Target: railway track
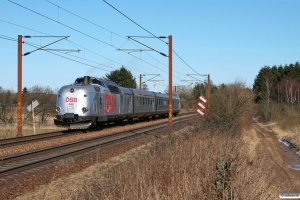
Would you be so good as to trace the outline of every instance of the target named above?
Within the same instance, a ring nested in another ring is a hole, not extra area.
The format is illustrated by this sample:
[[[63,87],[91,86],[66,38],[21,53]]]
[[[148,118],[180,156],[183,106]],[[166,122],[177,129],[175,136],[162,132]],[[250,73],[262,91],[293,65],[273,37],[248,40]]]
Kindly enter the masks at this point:
[[[8,138],[0,140],[0,148],[8,147],[23,144],[30,143],[43,140],[55,138],[64,137],[64,136],[72,134],[73,136],[76,134],[83,134],[83,132],[99,131],[103,128],[94,128],[96,129],[92,129],[82,130],[83,129],[75,130],[68,130],[53,132],[38,134],[25,136]],[[191,113],[185,113],[178,116],[183,116],[193,114]],[[109,125],[104,128],[106,128],[109,126],[111,126],[111,124],[109,124]]]
[[[69,157],[79,155],[91,150],[100,149],[106,146],[120,144],[118,143],[135,138],[143,136],[146,134],[150,134],[156,131],[168,128],[168,123],[163,122],[154,126],[153,125],[145,127],[133,129],[129,131],[123,132],[117,132],[113,134],[91,138],[83,140],[65,144],[63,144],[33,151],[15,155],[0,158],[0,178],[2,178],[13,174],[40,166]],[[185,122],[185,123],[197,117],[195,116],[186,118],[173,120],[174,125]]]

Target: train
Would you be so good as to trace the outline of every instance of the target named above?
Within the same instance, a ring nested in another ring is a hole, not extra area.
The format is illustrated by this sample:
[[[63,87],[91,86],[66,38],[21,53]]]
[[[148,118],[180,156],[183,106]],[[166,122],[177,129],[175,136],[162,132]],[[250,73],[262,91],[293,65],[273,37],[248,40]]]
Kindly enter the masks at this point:
[[[110,122],[119,123],[125,121],[129,121],[151,119],[162,117],[168,117],[169,111],[168,105],[169,99],[169,95],[165,93],[141,90],[123,87],[118,85],[114,82],[90,76],[78,77],[73,84],[63,86],[59,89],[56,100],[56,119],[54,119],[55,126],[70,129],[84,129],[100,127]],[[176,116],[180,111],[181,107],[179,94],[172,94],[172,115]]]

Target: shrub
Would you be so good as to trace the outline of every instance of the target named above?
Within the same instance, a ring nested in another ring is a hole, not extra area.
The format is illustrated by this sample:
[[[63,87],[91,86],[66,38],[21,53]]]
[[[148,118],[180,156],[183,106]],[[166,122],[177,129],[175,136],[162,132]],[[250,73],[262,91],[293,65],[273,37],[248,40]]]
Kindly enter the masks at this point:
[[[254,96],[251,90],[247,89],[243,83],[239,82],[234,82],[236,83],[226,85],[220,88],[216,91],[214,93],[211,97],[209,105],[209,110],[203,121],[203,125],[215,132],[237,133],[241,131],[242,127],[248,127],[251,125],[254,107]]]

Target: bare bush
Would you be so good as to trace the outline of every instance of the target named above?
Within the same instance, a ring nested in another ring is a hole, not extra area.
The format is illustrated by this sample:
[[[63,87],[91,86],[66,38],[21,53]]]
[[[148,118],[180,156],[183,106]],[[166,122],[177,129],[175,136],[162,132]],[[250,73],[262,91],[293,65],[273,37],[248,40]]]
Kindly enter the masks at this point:
[[[246,128],[251,125],[254,107],[254,96],[251,90],[247,89],[243,83],[239,82],[236,82],[232,84],[225,85],[218,90],[211,96],[210,103],[210,109],[203,121],[205,126],[210,129],[216,132],[237,133],[242,129],[242,127]]]

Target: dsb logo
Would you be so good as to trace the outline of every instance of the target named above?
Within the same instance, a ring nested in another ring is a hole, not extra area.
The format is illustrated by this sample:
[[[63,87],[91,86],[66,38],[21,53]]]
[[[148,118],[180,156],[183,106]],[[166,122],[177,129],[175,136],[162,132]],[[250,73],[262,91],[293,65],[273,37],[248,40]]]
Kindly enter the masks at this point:
[[[67,97],[66,98],[65,102],[77,102],[77,98],[75,97],[73,98],[72,96],[71,98]]]

